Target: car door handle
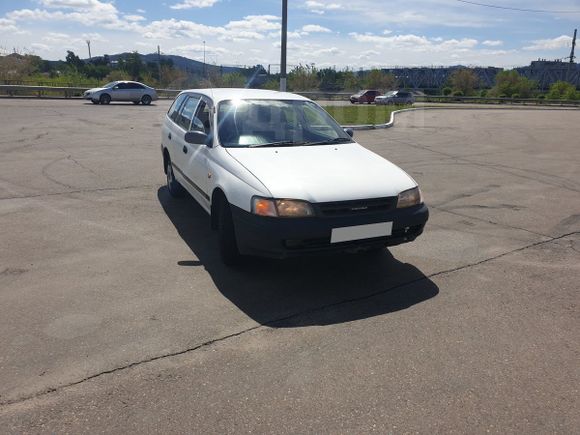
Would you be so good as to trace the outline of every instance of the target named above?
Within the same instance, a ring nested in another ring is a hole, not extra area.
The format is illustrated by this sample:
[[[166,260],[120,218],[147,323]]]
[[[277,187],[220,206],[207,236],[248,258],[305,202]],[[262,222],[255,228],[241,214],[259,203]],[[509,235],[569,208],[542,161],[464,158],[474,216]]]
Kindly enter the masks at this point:
[[[172,138],[172,136],[170,132],[168,135],[168,139],[171,140]]]
[[[188,153],[188,149],[187,146],[184,145],[182,150],[184,150],[182,151],[186,154]]]

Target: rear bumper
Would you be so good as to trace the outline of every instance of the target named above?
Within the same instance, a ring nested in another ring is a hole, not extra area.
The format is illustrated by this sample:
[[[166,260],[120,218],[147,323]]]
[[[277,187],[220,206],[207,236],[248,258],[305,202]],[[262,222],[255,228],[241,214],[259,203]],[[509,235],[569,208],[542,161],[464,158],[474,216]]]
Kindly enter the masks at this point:
[[[383,246],[392,246],[413,241],[422,233],[429,216],[429,212],[427,206],[423,204],[418,206],[402,209],[396,209],[378,214],[357,216],[324,218],[320,217],[292,219],[260,217],[231,205],[238,246],[241,254],[280,258],[317,254],[360,251]],[[332,228],[339,228],[378,223],[382,222],[393,222],[392,234],[389,236],[335,243],[330,243]]]

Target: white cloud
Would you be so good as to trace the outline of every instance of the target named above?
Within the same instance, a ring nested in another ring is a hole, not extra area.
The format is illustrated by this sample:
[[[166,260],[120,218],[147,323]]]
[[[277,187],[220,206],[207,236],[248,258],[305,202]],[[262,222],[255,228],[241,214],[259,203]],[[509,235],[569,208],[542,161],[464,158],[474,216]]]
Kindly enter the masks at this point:
[[[324,3],[320,1],[309,0],[305,2],[305,7],[311,12],[318,14],[323,14],[328,11],[343,9],[343,5],[336,3]]]
[[[571,47],[572,37],[566,35],[562,35],[552,39],[546,39],[536,40],[532,41],[532,45],[526,46],[525,45],[524,50],[532,51],[539,50],[555,50],[563,48]]]
[[[234,30],[238,30],[238,29],[255,31],[259,32],[261,31],[276,30],[280,29],[281,26],[279,22],[280,18],[276,16],[270,15],[250,15],[245,17],[241,20],[230,21],[225,27],[227,29]]]
[[[378,57],[381,53],[375,50],[367,50],[362,52],[358,55],[354,57],[355,59],[362,60],[367,60],[372,59]]]
[[[305,25],[302,27],[302,31],[306,33],[331,33],[331,30],[323,26],[310,24],[311,25]]]
[[[8,19],[0,18],[0,32],[14,32],[18,30],[18,29],[14,20]]]
[[[436,51],[462,50],[474,48],[478,44],[478,40],[469,38],[457,39],[450,39],[446,40],[439,38],[434,38],[430,39],[424,36],[420,36],[412,34],[408,34],[389,36],[381,36],[368,33],[364,34],[354,32],[349,34],[353,39],[359,42],[376,44],[377,46],[388,45],[391,49],[396,48],[422,52],[427,50]]]
[[[211,7],[215,5],[219,0],[185,0],[181,3],[178,3],[170,6],[171,9],[181,10],[181,9],[204,8]]]
[[[124,15],[123,18],[128,21],[133,22],[145,21],[146,19],[146,18],[140,15],[136,15]]]
[[[503,45],[503,41],[499,40],[486,40],[482,42],[482,45],[493,47],[501,46]]]

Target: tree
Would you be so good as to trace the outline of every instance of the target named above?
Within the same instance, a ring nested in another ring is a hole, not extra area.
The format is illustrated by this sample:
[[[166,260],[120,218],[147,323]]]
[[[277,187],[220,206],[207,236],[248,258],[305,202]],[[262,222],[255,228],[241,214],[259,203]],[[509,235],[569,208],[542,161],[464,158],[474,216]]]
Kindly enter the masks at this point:
[[[562,81],[557,81],[551,85],[550,89],[547,95],[547,99],[556,99],[554,100],[566,99],[575,100],[580,98],[580,92],[576,92],[576,87],[572,84],[568,82]]]
[[[79,72],[83,72],[84,70],[85,63],[72,51],[68,50],[67,52],[66,61],[67,65],[72,68]]]
[[[372,69],[367,75],[364,80],[365,86],[370,89],[386,90],[384,91],[395,89],[397,86],[397,81],[394,75],[390,73],[388,75],[382,71],[378,69]]]
[[[454,71],[451,75],[449,79],[450,84],[455,92],[460,91],[464,96],[468,96],[474,93],[475,89],[479,87],[480,80],[477,74],[471,69],[466,68],[462,68]]]
[[[530,98],[537,88],[537,83],[522,76],[515,70],[509,71],[502,71],[497,74],[495,79],[496,83],[494,87],[490,90],[489,95],[496,97],[511,97],[515,94],[519,95],[519,98]]]
[[[316,68],[312,65],[299,65],[290,72],[288,76],[288,81],[289,89],[295,91],[308,91],[317,89],[319,85],[319,81]]]
[[[319,88],[321,91],[330,92],[338,91],[340,88],[339,77],[339,73],[334,69],[330,68],[326,68],[318,71],[317,75],[319,79]]]
[[[353,91],[359,90],[360,88],[360,81],[354,72],[348,70],[343,73],[343,86],[342,86],[344,90]]]
[[[141,80],[141,75],[144,69],[144,65],[140,55],[136,50],[125,57],[124,62],[123,69],[131,76],[132,80]]]

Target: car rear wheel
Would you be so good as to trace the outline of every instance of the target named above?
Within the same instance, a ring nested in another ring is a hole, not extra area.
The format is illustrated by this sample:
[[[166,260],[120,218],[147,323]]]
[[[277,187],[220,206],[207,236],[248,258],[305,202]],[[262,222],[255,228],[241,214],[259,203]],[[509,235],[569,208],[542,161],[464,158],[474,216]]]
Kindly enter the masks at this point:
[[[106,105],[110,104],[111,100],[111,96],[107,94],[102,94],[99,100],[100,104],[104,104]]]
[[[223,263],[228,266],[232,266],[238,263],[240,259],[240,254],[238,249],[235,234],[235,230],[231,210],[229,204],[225,198],[221,202],[218,220],[218,229],[220,253],[221,258]]]
[[[172,197],[177,198],[183,197],[185,191],[183,187],[175,178],[170,158],[168,158],[166,164],[165,172],[166,171],[167,188],[169,192]]]
[[[141,103],[144,105],[150,105],[152,100],[151,96],[148,95],[144,95],[141,99]]]

